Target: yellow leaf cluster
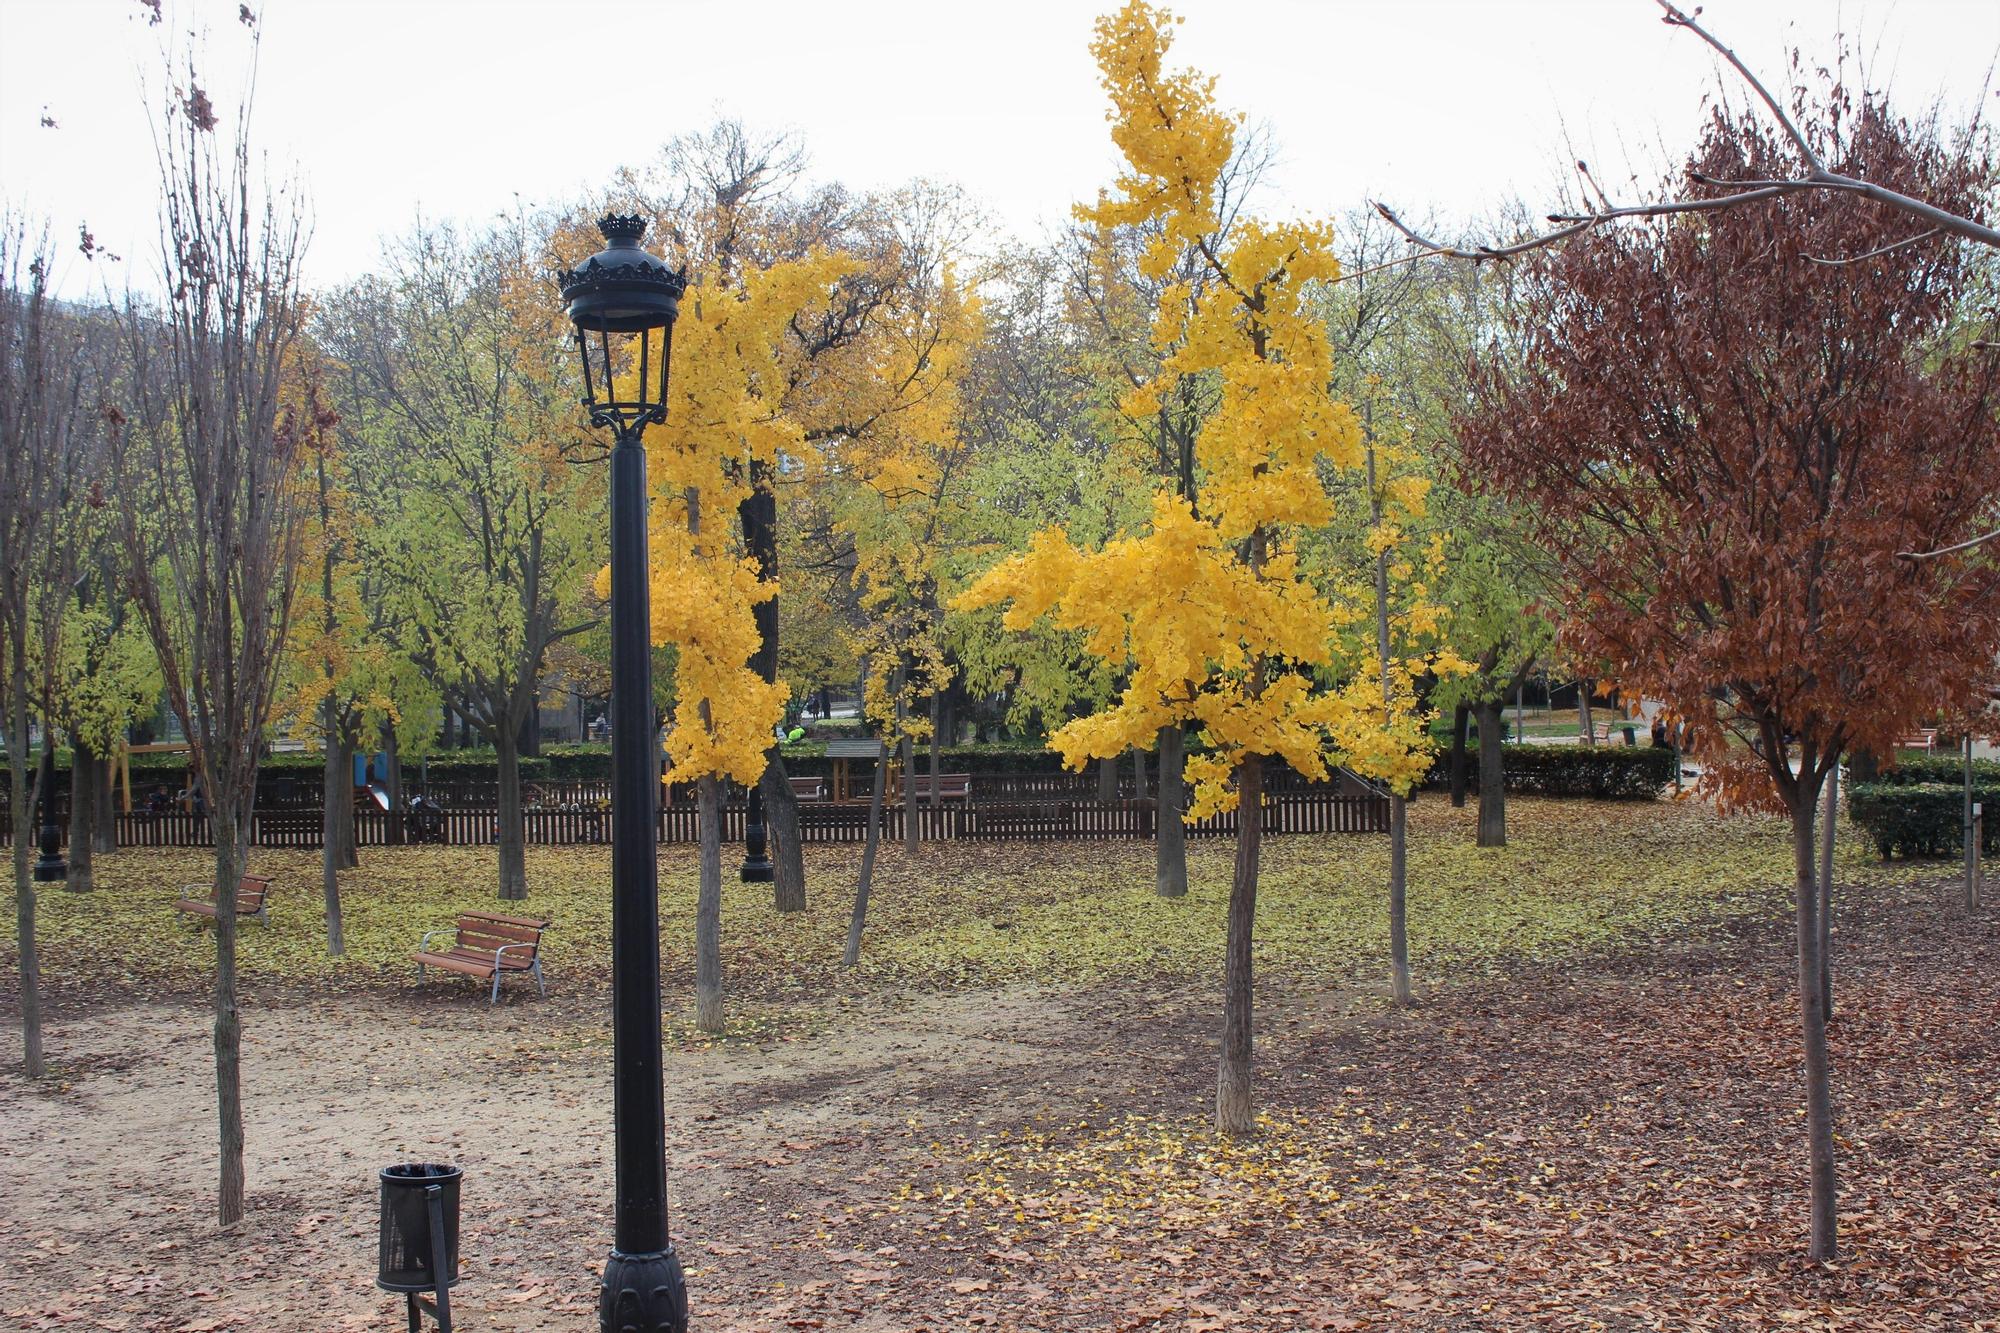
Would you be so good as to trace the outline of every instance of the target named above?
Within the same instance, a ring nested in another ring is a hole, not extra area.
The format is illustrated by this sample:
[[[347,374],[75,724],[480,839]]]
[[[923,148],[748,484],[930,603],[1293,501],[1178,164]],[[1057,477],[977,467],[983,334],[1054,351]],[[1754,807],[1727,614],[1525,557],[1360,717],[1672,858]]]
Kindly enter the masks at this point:
[[[1008,603],[1004,624],[1018,630],[1049,614],[1058,626],[1085,631],[1088,652],[1131,668],[1128,683],[1114,708],[1065,725],[1051,739],[1070,766],[1151,744],[1161,725],[1197,721],[1211,754],[1190,761],[1194,818],[1234,804],[1227,776],[1246,755],[1276,755],[1310,776],[1324,776],[1327,753],[1381,715],[1380,695],[1368,713],[1348,691],[1316,692],[1304,670],[1332,664],[1336,613],[1303,576],[1288,532],[1325,525],[1334,513],[1320,467],[1354,468],[1363,458],[1360,426],[1350,408],[1331,394],[1332,348],[1310,300],[1314,288],[1339,276],[1328,226],[1237,220],[1227,227],[1217,213],[1221,176],[1230,158],[1238,119],[1214,106],[1212,80],[1164,68],[1174,18],[1135,0],[1098,23],[1093,49],[1112,105],[1113,137],[1128,161],[1115,189],[1077,215],[1097,228],[1140,227],[1151,237],[1139,263],[1149,276],[1165,277],[1188,256],[1197,256],[1207,278],[1198,293],[1187,282],[1166,284],[1153,314],[1153,342],[1168,351],[1159,374],[1126,394],[1121,409],[1134,418],[1155,414],[1176,385],[1191,377],[1211,378],[1221,390],[1196,439],[1201,512],[1179,495],[1156,495],[1149,530],[1086,552],[1054,529],[1037,534],[1027,551],[990,570],[953,604],[961,610]]]
[[[742,553],[736,506],[749,495],[749,463],[755,459],[776,468],[781,454],[799,449],[803,431],[783,403],[788,386],[783,359],[787,328],[797,312],[822,299],[852,264],[840,256],[819,252],[748,272],[737,281],[689,286],[674,333],[667,420],[648,427],[644,435],[654,502],[649,534],[650,599],[654,642],[678,648],[675,718],[666,742],[675,780],[713,774],[752,784],[763,772],[764,754],[789,694],[786,685],[766,682],[748,663],[760,644],[753,607],[777,595],[777,583],[759,578],[754,562]],[[664,352],[657,337],[648,358]]]

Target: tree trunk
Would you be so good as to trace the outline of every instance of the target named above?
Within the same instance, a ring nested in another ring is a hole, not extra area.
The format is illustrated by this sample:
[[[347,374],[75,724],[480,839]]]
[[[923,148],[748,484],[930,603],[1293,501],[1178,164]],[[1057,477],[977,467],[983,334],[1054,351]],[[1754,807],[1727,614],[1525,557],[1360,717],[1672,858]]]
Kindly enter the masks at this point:
[[[1113,804],[1118,798],[1117,756],[1113,756],[1097,760],[1097,785],[1096,800],[1102,804]]]
[[[525,900],[529,895],[525,874],[525,839],[516,731],[502,722],[495,730],[496,753],[498,758],[498,795],[499,899],[513,901]]]
[[[244,1123],[241,1096],[241,1023],[237,1002],[236,969],[237,920],[235,895],[245,864],[247,813],[238,809],[234,793],[211,791],[209,806],[215,845],[214,937],[216,952],[213,1043],[216,1073],[219,1161],[218,1211],[220,1224],[227,1229],[241,1220],[245,1209]]]
[[[942,691],[934,691],[931,697],[930,706],[931,733],[929,738],[928,771],[931,784],[927,803],[934,813],[940,808],[941,786],[939,775],[942,741],[941,731]]]
[[[872,783],[868,822],[861,865],[843,960],[843,967],[852,968],[857,966],[884,810],[886,774],[889,750],[885,740],[880,745]]]
[[[86,893],[94,889],[93,841],[90,835],[90,826],[97,799],[97,765],[95,757],[81,740],[73,740],[69,821],[68,826],[68,874],[64,887],[71,892]]]
[[[1479,736],[1479,793],[1477,847],[1504,847],[1506,843],[1504,764],[1502,743],[1503,701],[1489,698],[1477,706],[1476,713]]]
[[[1156,895],[1178,899],[1188,893],[1185,845],[1184,739],[1181,727],[1177,724],[1160,728],[1158,735],[1159,762],[1156,819]]]
[[[18,969],[25,1073],[30,1079],[39,1079],[47,1072],[43,1050],[36,912],[37,898],[31,874],[30,846],[35,832],[33,806],[35,793],[27,778],[29,759],[25,673],[15,672],[10,687],[8,736],[13,864],[17,913]]]
[[[1579,734],[1583,745],[1594,745],[1595,741],[1594,718],[1592,712],[1592,694],[1594,690],[1594,680],[1585,679],[1578,682]]]
[[[342,767],[341,780],[335,787],[336,799],[328,803],[337,808],[337,816],[330,831],[334,837],[335,865],[338,870],[358,867],[358,852],[355,835],[355,805],[354,762],[356,755],[356,741],[342,724],[336,726]]]
[[[721,883],[721,795],[719,778],[707,773],[697,780],[699,848],[699,872],[696,927],[696,1027],[705,1033],[719,1034],[724,1031],[724,999],[720,939]]]
[[[339,834],[342,816],[338,793],[351,790],[351,762],[346,761],[337,738],[336,703],[330,698],[323,702],[322,725],[327,738],[323,771],[324,791],[321,870],[328,952],[335,957],[344,954],[344,938],[337,872],[340,867]]]
[[[95,798],[89,828],[94,853],[98,855],[114,854],[118,850],[117,805],[115,788],[114,759],[109,755],[96,758],[97,778],[94,787]]]
[[[920,839],[919,818],[915,795],[915,775],[913,738],[905,731],[900,742],[903,789],[904,841],[906,854],[913,856],[917,853]]]
[[[399,751],[399,740],[395,723],[386,719],[380,724],[380,735],[386,762],[385,784],[389,803],[385,842],[400,846],[404,841],[404,828],[402,816],[404,806]]]
[[[1239,828],[1227,919],[1225,1016],[1217,1088],[1216,1121],[1218,1133],[1246,1136],[1254,1131],[1252,1100],[1252,1042],[1253,996],[1252,951],[1261,844],[1263,756],[1246,755],[1237,766]]]
[[[1823,1013],[1829,1022],[1835,1017],[1831,985],[1831,922],[1835,843],[1838,811],[1839,763],[1837,758],[1830,763],[1827,773],[1820,843],[1820,908],[1819,912],[1820,974]]]
[[[1414,1004],[1409,960],[1406,917],[1407,853],[1407,804],[1405,798],[1392,793],[1390,797],[1391,830],[1389,888],[1389,918],[1391,961],[1392,1003],[1405,1008]]]
[[[804,911],[808,905],[800,826],[799,804],[779,747],[775,743],[766,751],[766,766],[759,780],[769,848],[774,865],[774,906],[780,913]]]
[[[1450,802],[1453,808],[1464,808],[1468,785],[1467,774],[1467,743],[1471,709],[1467,703],[1459,703],[1454,707],[1449,764]]]
[[[1814,1262],[1832,1261],[1836,1254],[1836,1190],[1829,1059],[1820,970],[1820,932],[1813,832],[1815,792],[1802,780],[1793,798],[1791,815],[1795,862],[1795,897],[1798,962],[1797,981],[1802,1020],[1809,1148],[1811,1236],[1808,1258]]]
[[[1131,752],[1133,761],[1134,789],[1134,800],[1144,801],[1148,794],[1148,780],[1146,751],[1135,746]]]

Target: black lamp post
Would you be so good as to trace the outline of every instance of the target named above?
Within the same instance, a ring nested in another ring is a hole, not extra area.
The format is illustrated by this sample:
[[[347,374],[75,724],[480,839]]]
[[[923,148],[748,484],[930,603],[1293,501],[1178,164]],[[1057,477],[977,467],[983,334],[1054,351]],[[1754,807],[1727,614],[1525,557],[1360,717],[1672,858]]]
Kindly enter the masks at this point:
[[[61,838],[55,817],[53,735],[45,720],[39,778],[37,782],[40,808],[40,823],[38,835],[39,857],[33,869],[33,880],[38,883],[61,883],[67,881],[68,865],[60,850]]]
[[[650,653],[646,459],[641,439],[645,425],[664,422],[672,331],[686,279],[638,246],[646,225],[640,217],[612,215],[598,222],[608,248],[558,278],[576,332],[591,422],[615,432],[610,458],[611,542],[612,943],[616,1200],[614,1243],[603,1273],[599,1312],[601,1333],[685,1333],[689,1305],[682,1271],[669,1239],[666,1194],[657,883],[654,813],[657,791]]]
[[[739,517],[752,558],[757,562],[759,578],[769,580],[775,575],[775,501],[766,464],[752,458],[746,470],[751,492],[739,505]],[[750,784],[745,834],[745,858],[739,873],[742,883],[769,883],[775,879],[775,867],[768,854],[768,834],[760,783]],[[760,644],[750,663],[766,683],[775,683],[778,604],[774,598],[756,604],[753,611]]]

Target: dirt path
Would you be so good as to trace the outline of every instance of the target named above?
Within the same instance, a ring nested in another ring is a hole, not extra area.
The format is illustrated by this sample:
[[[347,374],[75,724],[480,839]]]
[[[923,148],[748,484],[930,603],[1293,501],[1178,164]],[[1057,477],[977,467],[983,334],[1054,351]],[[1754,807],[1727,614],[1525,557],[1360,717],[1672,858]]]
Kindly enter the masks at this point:
[[[1389,1014],[1377,994],[1265,979],[1258,992],[1258,1098],[1271,1117],[1257,1138],[1228,1144],[1207,1133],[1215,1033],[1212,995],[1133,984],[1067,991],[1023,988],[836,1003],[815,1031],[668,1054],[669,1190],[701,1333],[783,1333],[787,1330],[1212,1333],[1216,1330],[1806,1329],[2000,1331],[2000,918],[1966,917],[1934,883],[1842,888],[1834,1028],[1843,1248],[1837,1266],[1803,1265],[1797,1036],[1788,921],[1776,910],[1690,941],[1514,967],[1438,990],[1414,1013]],[[395,1300],[373,1290],[377,1167],[401,1160],[452,1160],[466,1167],[460,1329],[514,1332],[594,1329],[594,1265],[609,1247],[609,1034],[588,995],[520,996],[491,1010],[466,986],[250,1000],[245,1017],[250,1216],[232,1236],[214,1227],[211,1068],[206,1011],[189,1001],[68,1011],[50,1027],[55,1076],[39,1087],[0,1078],[0,1328],[177,1333],[355,1333],[399,1327]],[[743,1032],[791,1032],[745,1014]]]
[[[219,1235],[207,1211],[215,1170],[207,1012],[192,1005],[147,1005],[55,1023],[48,1044],[61,1055],[47,1091],[0,1082],[0,1171],[10,1183],[0,1216],[11,1239],[0,1257],[0,1312],[10,1327],[169,1330],[389,1328],[391,1299],[372,1289],[377,1167],[402,1160],[450,1160],[464,1165],[465,1279],[455,1299],[467,1330],[581,1329],[593,1323],[593,1261],[608,1248],[611,1145],[607,1033],[596,1024],[549,1026],[550,1013],[530,1003],[497,1008],[359,996],[249,1010],[243,1052],[251,1212],[235,1237]],[[690,1278],[705,1291],[703,1329],[737,1327],[715,1313],[750,1274],[738,1258],[756,1248],[755,1287],[826,1279],[822,1241],[840,1228],[850,1205],[894,1193],[903,1151],[926,1136],[1071,1109],[1105,1090],[1124,1094],[1143,1051],[1102,1023],[1087,1023],[1046,994],[1019,992],[960,994],[847,1014],[834,1031],[803,1041],[680,1052],[669,1057],[670,1191]]]

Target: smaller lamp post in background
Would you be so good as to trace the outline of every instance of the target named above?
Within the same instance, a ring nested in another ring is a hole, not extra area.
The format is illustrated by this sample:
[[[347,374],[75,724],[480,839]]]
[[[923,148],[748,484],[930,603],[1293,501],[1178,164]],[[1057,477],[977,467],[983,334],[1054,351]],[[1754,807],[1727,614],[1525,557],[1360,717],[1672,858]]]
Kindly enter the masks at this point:
[[[65,883],[68,877],[68,865],[61,852],[61,834],[56,821],[54,783],[54,733],[45,720],[43,727],[43,747],[37,784],[40,808],[40,822],[38,838],[39,857],[33,869],[33,880],[38,883]]]
[[[655,807],[657,791],[652,698],[646,460],[642,437],[646,425],[665,422],[672,334],[686,278],[640,248],[644,219],[612,215],[598,222],[608,248],[558,279],[576,333],[591,424],[615,432],[610,458],[611,539],[612,949],[615,1169],[614,1242],[602,1276],[598,1322],[603,1333],[684,1333],[689,1320],[683,1272],[669,1240],[666,1192]]]

